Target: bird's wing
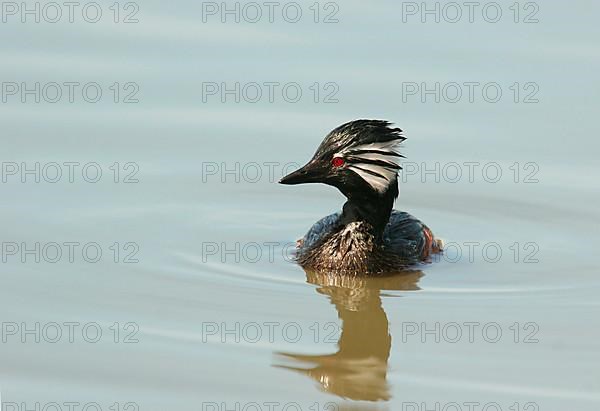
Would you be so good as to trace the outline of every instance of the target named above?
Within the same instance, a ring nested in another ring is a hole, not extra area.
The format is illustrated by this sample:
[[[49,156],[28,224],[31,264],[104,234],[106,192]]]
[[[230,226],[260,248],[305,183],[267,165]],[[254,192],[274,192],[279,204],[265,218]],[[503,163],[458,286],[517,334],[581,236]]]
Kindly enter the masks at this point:
[[[429,229],[419,220],[407,213],[393,210],[388,223],[384,231],[384,243],[385,247],[391,249],[395,254],[400,255],[410,264],[415,264],[423,260],[426,255],[427,238],[425,231]]]
[[[309,248],[316,244],[319,240],[329,233],[336,225],[342,213],[338,212],[327,216],[321,219],[314,224],[300,241],[299,247],[304,248]]]

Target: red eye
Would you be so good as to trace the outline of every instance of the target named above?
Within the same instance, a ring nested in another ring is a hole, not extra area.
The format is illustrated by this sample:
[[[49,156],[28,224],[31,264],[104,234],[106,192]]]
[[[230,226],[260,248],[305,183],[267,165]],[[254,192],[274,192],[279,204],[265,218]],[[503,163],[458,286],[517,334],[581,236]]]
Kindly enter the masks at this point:
[[[334,157],[332,160],[332,165],[335,167],[340,167],[344,165],[345,163],[344,159],[340,157]]]

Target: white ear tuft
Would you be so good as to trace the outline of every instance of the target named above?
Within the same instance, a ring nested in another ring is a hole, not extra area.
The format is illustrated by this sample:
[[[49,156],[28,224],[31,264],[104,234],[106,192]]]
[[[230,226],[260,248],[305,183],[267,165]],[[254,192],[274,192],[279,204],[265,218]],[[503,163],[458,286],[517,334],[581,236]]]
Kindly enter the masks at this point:
[[[400,167],[399,162],[400,157],[398,150],[401,141],[400,139],[383,142],[378,142],[349,147],[334,155],[337,156],[344,156],[348,161],[348,169],[354,172],[378,192],[383,192],[394,182]]]

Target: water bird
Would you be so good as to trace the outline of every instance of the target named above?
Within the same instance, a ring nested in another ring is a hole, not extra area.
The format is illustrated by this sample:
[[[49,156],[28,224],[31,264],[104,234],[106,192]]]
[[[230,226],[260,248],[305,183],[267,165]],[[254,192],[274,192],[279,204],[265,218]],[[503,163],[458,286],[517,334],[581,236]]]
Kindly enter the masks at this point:
[[[389,121],[361,119],[345,123],[328,133],[312,158],[306,165],[282,178],[278,183],[291,185],[309,183],[323,183],[337,188],[348,199],[341,211],[325,217],[314,224],[302,239],[297,242],[296,259],[305,270],[347,275],[378,275],[394,273],[419,263],[429,261],[431,255],[442,251],[443,244],[424,223],[406,212],[393,210],[394,201],[398,196],[398,173],[401,169],[399,147],[405,139],[400,128],[395,128]]]

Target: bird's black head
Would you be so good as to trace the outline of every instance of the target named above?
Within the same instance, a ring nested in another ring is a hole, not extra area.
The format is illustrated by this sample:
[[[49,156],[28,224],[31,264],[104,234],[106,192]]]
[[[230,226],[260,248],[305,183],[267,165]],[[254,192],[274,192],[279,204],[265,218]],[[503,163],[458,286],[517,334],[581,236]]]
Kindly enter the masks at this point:
[[[279,180],[281,184],[323,183],[337,187],[348,199],[363,197],[390,197],[394,198],[398,196],[397,175],[399,168],[399,159],[403,156],[398,153],[398,147],[405,138],[401,134],[402,130],[398,128],[392,128],[390,122],[379,120],[357,120],[339,126],[327,135],[312,158],[306,165]]]

